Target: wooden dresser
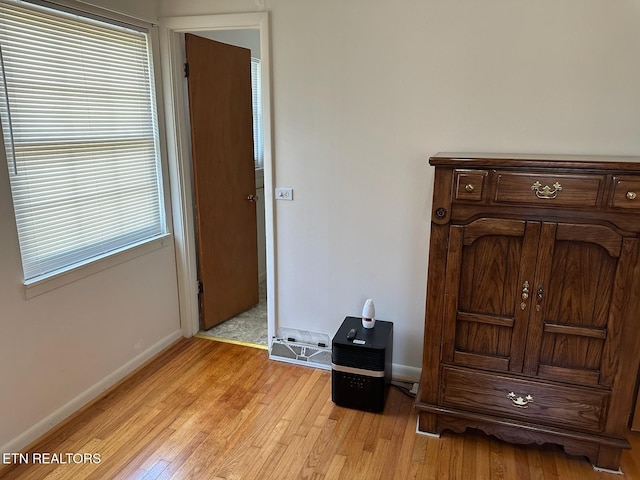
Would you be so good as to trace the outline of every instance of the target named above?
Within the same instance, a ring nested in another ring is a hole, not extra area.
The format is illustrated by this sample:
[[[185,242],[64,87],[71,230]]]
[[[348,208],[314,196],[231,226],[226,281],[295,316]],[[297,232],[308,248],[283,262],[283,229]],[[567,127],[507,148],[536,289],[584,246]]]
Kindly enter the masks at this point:
[[[636,392],[640,349],[640,157],[610,157],[474,154],[438,154],[429,160],[435,168],[422,372],[417,400],[420,432],[439,433],[446,429],[461,432],[471,427],[513,443],[554,443],[562,445],[567,453],[587,456],[596,467],[618,470],[622,449],[630,448],[626,438]]]

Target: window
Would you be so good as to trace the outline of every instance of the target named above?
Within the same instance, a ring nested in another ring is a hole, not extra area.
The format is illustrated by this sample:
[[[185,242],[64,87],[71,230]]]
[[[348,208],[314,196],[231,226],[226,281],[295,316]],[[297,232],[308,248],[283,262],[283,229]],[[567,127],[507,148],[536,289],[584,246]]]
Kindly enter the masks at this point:
[[[251,62],[252,103],[253,118],[254,159],[255,169],[262,169],[264,164],[263,153],[262,119],[261,88],[261,69],[260,60],[252,57]]]
[[[20,2],[4,0],[0,2],[0,113],[24,272],[25,282],[41,279],[165,235],[166,231],[160,168],[157,120],[147,32],[134,27],[85,16],[77,12],[61,11]]]

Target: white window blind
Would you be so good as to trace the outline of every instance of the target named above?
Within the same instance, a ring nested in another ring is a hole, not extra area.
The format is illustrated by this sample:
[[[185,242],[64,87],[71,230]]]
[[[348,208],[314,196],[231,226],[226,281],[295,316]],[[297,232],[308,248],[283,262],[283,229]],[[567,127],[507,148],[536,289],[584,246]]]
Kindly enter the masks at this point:
[[[260,60],[252,57],[251,62],[252,101],[253,117],[254,157],[255,168],[263,168],[263,146],[262,123],[261,83],[261,69]]]
[[[0,37],[2,77],[0,100],[0,114],[22,257],[25,280],[36,279],[83,264],[111,253],[166,234],[162,197],[156,112],[147,33],[94,19],[18,2],[0,2]]]

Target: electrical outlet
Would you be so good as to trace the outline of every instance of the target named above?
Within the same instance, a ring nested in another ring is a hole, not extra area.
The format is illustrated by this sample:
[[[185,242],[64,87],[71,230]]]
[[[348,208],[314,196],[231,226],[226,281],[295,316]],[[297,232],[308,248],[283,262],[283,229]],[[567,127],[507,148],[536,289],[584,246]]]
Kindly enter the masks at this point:
[[[292,201],[293,199],[293,189],[291,188],[275,188],[275,199],[278,200],[285,200]]]

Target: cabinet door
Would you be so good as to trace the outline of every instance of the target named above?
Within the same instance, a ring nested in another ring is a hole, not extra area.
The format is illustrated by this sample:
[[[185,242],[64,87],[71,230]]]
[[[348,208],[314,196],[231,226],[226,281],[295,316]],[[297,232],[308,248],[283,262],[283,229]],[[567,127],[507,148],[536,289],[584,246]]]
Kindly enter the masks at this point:
[[[588,385],[610,386],[617,366],[615,362],[619,339],[621,316],[618,311],[622,308],[620,300],[616,300],[616,292],[624,291],[629,273],[623,267],[630,250],[623,248],[623,237],[610,228],[598,225],[588,225],[544,223],[541,229],[535,284],[532,289],[532,306],[524,373],[550,379]]]
[[[541,223],[516,220],[483,218],[466,225],[451,225],[445,284],[445,306],[443,328],[442,361],[451,363],[495,370],[518,372],[522,370],[528,317],[531,303],[531,294]]]

